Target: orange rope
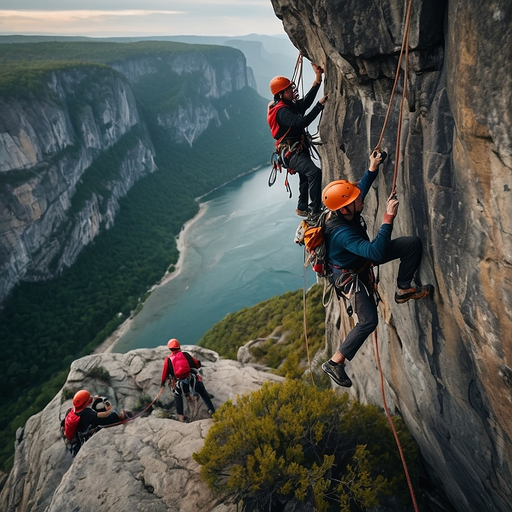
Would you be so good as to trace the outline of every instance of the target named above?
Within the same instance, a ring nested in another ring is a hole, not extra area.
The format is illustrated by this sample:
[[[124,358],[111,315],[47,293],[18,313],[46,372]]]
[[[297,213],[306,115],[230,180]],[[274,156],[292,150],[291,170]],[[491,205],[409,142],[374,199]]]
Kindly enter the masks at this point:
[[[394,83],[390,97],[386,114],[382,129],[376,146],[375,146],[374,150],[380,150],[382,142],[389,118],[393,99],[398,82],[401,70],[401,65],[404,52],[408,55],[409,30],[410,26],[410,17],[412,5],[412,0],[409,0],[406,16],[406,20],[404,30],[404,34],[395,77]],[[406,86],[405,83],[407,77],[407,73],[404,82],[404,91]]]
[[[303,268],[303,321],[303,327],[306,350],[309,368],[312,382],[313,386],[317,385],[315,384],[311,361],[308,342],[307,331],[307,318],[306,314],[307,310],[306,305],[306,288],[307,284],[306,280],[307,274],[307,256],[306,249],[304,249],[304,258],[305,264]]]
[[[376,330],[373,333],[373,338],[375,353],[379,371],[382,397],[384,409],[395,439],[397,445],[404,470],[409,489],[415,512],[418,512],[418,508],[413,487],[411,481],[403,452],[399,438],[387,406],[384,388],[384,384],[383,373],[380,360]]]
[[[400,155],[400,146],[402,126],[403,109],[407,93],[408,69],[410,19],[412,3],[412,0],[409,0],[407,10],[403,39],[394,83],[383,127],[375,150],[380,150],[380,148],[388,120],[395,91],[400,73],[403,56],[405,52],[405,67],[403,91],[400,105],[397,132],[397,139],[395,155],[395,163],[392,187],[392,194],[396,194],[396,187]],[[377,331],[373,331],[373,339],[375,352],[380,378],[381,391],[384,409],[396,442],[404,470],[415,512],[418,512],[418,508],[413,487],[411,481],[400,441],[391,417],[387,404],[385,394],[383,373],[378,348]]]

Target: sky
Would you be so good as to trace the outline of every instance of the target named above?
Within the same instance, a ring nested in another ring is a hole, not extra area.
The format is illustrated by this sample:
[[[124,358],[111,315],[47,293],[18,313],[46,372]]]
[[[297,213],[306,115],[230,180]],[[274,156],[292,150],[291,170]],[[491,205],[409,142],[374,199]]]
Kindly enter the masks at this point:
[[[0,35],[22,34],[27,35],[57,35],[99,37],[118,36],[203,35],[210,36],[240,36],[249,34],[284,35],[282,24],[275,15],[270,0],[81,0],[0,0]]]

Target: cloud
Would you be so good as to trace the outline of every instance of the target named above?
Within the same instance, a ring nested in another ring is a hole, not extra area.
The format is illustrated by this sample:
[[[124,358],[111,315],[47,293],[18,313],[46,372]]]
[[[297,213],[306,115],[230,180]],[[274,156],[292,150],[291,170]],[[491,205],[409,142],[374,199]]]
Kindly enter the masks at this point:
[[[184,14],[184,11],[160,10],[0,10],[0,18],[5,18],[40,19],[46,21],[55,21],[59,22],[63,20],[78,19],[84,19],[113,16],[117,17],[130,16],[143,16],[159,14],[169,15]]]
[[[75,9],[61,9],[41,9],[39,4],[36,9],[0,9],[0,34],[41,34],[103,36],[123,36],[180,35],[188,34],[201,35],[221,35],[226,36],[241,35],[250,33],[275,34],[283,33],[281,22],[275,17],[269,0],[188,0],[178,5],[174,2],[167,2],[165,7],[174,7],[174,3],[178,9],[157,8],[163,3],[153,0],[148,0],[144,9],[133,8],[130,1],[121,2],[124,8],[116,9],[120,2],[109,2],[109,6],[104,9],[99,8],[79,9],[81,2],[74,2]],[[95,1],[91,0],[89,5],[96,7]],[[30,3],[25,0],[22,7]]]

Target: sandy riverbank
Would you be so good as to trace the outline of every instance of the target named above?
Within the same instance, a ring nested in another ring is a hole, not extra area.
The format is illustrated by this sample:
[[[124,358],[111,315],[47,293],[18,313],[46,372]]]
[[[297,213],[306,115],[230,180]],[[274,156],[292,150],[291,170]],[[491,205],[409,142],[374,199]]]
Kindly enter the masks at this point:
[[[187,253],[188,243],[188,235],[191,228],[206,212],[206,203],[200,203],[197,215],[185,223],[176,240],[177,248],[179,252],[179,257],[173,272],[166,272],[160,281],[148,290],[152,293],[158,287],[166,284],[176,278],[180,273]],[[135,316],[131,315],[103,342],[93,351],[93,354],[102,353],[108,353],[112,351],[119,340],[129,329]]]

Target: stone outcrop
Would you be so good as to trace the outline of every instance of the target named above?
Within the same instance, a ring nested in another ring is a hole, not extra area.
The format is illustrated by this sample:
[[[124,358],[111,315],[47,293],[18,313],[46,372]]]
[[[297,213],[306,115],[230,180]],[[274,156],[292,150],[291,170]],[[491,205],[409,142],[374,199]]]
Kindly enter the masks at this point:
[[[193,453],[200,450],[212,422],[202,401],[186,401],[185,413],[190,419],[189,424],[175,421],[172,392],[167,388],[157,401],[149,416],[143,415],[126,424],[101,430],[87,441],[73,460],[59,433],[60,420],[71,405],[71,394],[82,388],[110,398],[116,410],[137,410],[142,402],[148,403],[158,395],[163,361],[169,352],[165,346],[154,349],[142,349],[123,354],[101,354],[88,356],[74,362],[64,387],[43,411],[32,417],[17,433],[14,466],[0,496],[0,508],[7,512],[61,512],[67,510],[95,511],[102,510],[146,510],[151,511],[188,510],[224,512],[235,511],[237,507],[220,503],[199,477],[200,466],[191,458]],[[218,353],[194,346],[182,347],[202,362],[202,374],[207,390],[214,395],[213,404],[217,408],[228,399],[236,400],[236,396],[259,389],[265,380],[280,382],[282,378],[236,361],[218,359]]]
[[[253,83],[243,53],[233,48],[204,46],[204,51],[192,50],[186,45],[174,53],[172,43],[168,51],[155,50],[150,43],[145,45],[143,55],[131,54],[108,63],[58,66],[42,78],[40,87],[25,94],[3,92],[0,96],[0,265],[0,304],[20,280],[35,281],[52,278],[74,263],[84,247],[93,241],[100,231],[112,227],[121,200],[139,179],[156,170],[155,150],[147,129],[148,124],[164,129],[172,143],[192,145],[211,123],[218,127],[227,117],[216,101]],[[143,115],[140,111],[140,102],[154,104],[145,89],[152,81],[160,84],[164,79],[166,87],[176,87],[167,93],[173,98],[156,111],[146,108]]]
[[[388,399],[403,416],[421,448],[422,455],[434,481],[445,490],[453,505],[461,512],[508,511],[512,509],[512,347],[510,336],[512,293],[512,182],[512,102],[512,7],[509,1],[442,0],[433,2],[412,2],[410,39],[410,92],[405,103],[401,140],[401,159],[397,187],[400,206],[393,236],[416,234],[425,242],[420,280],[435,284],[434,299],[398,306],[393,301],[397,265],[388,264],[380,268],[382,302],[378,335]],[[326,67],[324,87],[329,96],[320,126],[324,186],[333,179],[357,180],[367,167],[367,157],[378,141],[392,87],[402,37],[407,2],[272,0],[273,7],[293,43],[311,60]],[[390,154],[375,187],[365,201],[365,217],[373,234],[377,232],[392,183],[400,95],[404,86],[400,82],[382,147]],[[355,382],[350,394],[364,402],[381,403],[379,380],[370,339],[346,369]],[[350,327],[335,304],[328,311],[327,330],[328,352],[336,350],[340,338]]]

